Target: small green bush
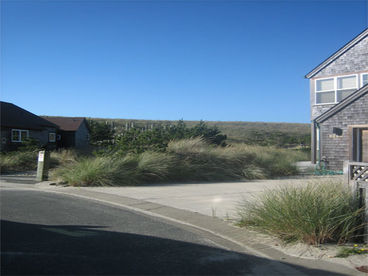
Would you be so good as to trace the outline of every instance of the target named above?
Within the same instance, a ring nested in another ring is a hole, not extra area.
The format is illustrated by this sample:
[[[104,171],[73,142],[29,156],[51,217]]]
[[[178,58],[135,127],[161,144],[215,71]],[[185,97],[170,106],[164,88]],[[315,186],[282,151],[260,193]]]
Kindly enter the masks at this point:
[[[59,178],[71,185],[86,186],[92,186],[113,185],[115,182],[114,174],[116,170],[116,165],[110,159],[102,157],[98,157],[96,158],[82,158],[78,160],[74,163],[70,163],[65,165],[61,168],[57,170],[53,173],[53,178]]]
[[[168,154],[156,152],[145,152],[140,154],[138,158],[138,162],[136,170],[136,174],[138,177],[140,183],[146,183],[165,182],[170,179],[170,173],[177,164],[175,156]]]
[[[344,247],[340,248],[339,252],[337,253],[336,257],[345,258],[351,255],[357,255],[368,254],[368,249],[367,247],[359,246],[358,244],[354,244],[354,246],[350,247]]]
[[[362,209],[358,209],[358,203],[354,198],[350,190],[340,183],[324,182],[326,183],[310,183],[303,187],[294,187],[290,186],[268,191],[252,200],[241,204],[239,209],[240,221],[240,226],[253,226],[272,234],[276,235],[286,241],[302,241],[309,244],[318,244],[333,241],[340,243],[346,242],[351,239],[359,228],[363,227],[361,221]]]
[[[0,156],[0,163],[1,173],[16,172],[35,170],[37,169],[37,156],[38,156],[37,152],[33,151],[13,151],[15,152],[1,153]]]

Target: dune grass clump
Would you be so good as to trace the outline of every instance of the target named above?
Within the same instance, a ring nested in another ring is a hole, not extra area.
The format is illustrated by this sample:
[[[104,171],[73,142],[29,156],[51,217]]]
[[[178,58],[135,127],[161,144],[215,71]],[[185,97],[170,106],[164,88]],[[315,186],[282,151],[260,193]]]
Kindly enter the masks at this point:
[[[253,146],[240,144],[224,147],[218,147],[208,144],[200,138],[194,138],[176,141],[171,141],[168,145],[167,151],[175,155],[181,161],[178,169],[182,170],[178,174],[185,178],[193,178],[194,180],[213,181],[255,179],[294,175],[297,174],[297,169],[294,163],[300,160],[302,154],[288,150],[271,147]]]
[[[52,168],[60,166],[67,164],[70,164],[76,162],[79,154],[80,157],[80,155],[76,150],[72,149],[63,149],[59,150],[51,151],[50,156],[50,167]]]
[[[273,190],[267,191],[253,200],[242,203],[239,208],[240,221],[238,225],[245,226],[252,226],[277,236],[287,242],[300,241],[315,245],[332,241],[340,243],[344,243],[352,238],[356,235],[356,231],[364,226],[361,219],[363,210],[358,208],[358,203],[348,188],[341,183],[323,182],[321,183],[310,183],[303,187],[296,187],[288,186]]]
[[[15,152],[1,153],[0,156],[0,163],[1,173],[16,172],[28,171],[37,169],[37,152],[33,151],[13,151]]]
[[[176,141],[171,141],[168,145],[167,150],[168,154],[174,156],[177,165],[171,169],[172,178],[174,178],[178,181],[214,181],[235,180],[241,178],[241,173],[239,160],[230,156],[225,154],[224,148],[220,148],[206,143],[202,138],[193,138],[192,139],[188,139]]]
[[[13,151],[0,154],[0,162],[1,172],[3,173],[20,172],[36,170],[37,169],[38,155],[39,149],[34,150],[25,150]],[[76,161],[78,154],[75,150],[65,149],[57,151],[51,151],[50,156],[50,168],[54,168],[68,163],[72,163]]]
[[[151,152],[145,152],[141,154],[129,154],[123,157],[112,156],[112,157],[105,156],[101,157],[85,157],[77,160],[73,163],[66,164],[53,172],[53,179],[66,183],[73,186],[89,186],[136,185],[148,183],[163,182],[169,180],[169,170],[173,165],[171,157],[163,153]]]
[[[265,147],[240,145],[221,147],[207,143],[204,139],[198,137],[169,142],[165,152],[146,151],[142,153],[131,153],[111,152],[102,156],[85,158],[70,158],[71,166],[67,164],[56,170],[55,174],[59,179],[72,185],[134,185],[155,183],[209,181],[228,181],[258,179],[296,174],[296,168],[293,163],[298,159],[294,156],[290,156],[288,150]],[[105,184],[103,184],[103,178],[106,178]]]

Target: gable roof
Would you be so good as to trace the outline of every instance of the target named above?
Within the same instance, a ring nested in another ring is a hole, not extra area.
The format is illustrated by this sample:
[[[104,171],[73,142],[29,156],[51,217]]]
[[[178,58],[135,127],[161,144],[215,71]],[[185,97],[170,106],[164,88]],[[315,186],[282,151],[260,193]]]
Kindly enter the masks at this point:
[[[66,117],[46,116],[40,116],[43,118],[57,125],[61,130],[68,131],[77,131],[83,122],[85,122],[88,129],[88,125],[84,117]]]
[[[22,108],[11,103],[0,101],[1,117],[1,126],[4,127],[24,129],[28,129],[41,130],[46,127],[58,128],[56,125]]]
[[[326,120],[340,111],[363,96],[367,94],[368,94],[368,84],[367,84],[361,88],[353,93],[337,104],[319,116],[314,119],[313,121],[317,123],[320,123]]]
[[[316,67],[305,76],[305,78],[311,78],[338,58],[349,50],[368,35],[368,28],[367,28],[353,39],[342,47],[328,58]]]

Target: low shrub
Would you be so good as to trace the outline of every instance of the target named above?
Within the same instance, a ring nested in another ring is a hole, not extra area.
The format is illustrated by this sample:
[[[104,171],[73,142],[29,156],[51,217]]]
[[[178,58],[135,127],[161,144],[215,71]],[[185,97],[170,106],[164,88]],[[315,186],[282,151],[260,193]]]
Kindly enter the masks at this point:
[[[368,254],[368,247],[359,246],[358,244],[354,244],[354,246],[350,247],[344,247],[340,248],[340,249],[336,255],[336,257],[343,258],[345,258],[351,255],[357,255]]]
[[[287,242],[294,241],[302,241],[306,243],[314,245],[331,241],[336,241],[340,244],[353,238],[357,230],[363,227],[361,221],[361,217],[363,210],[358,208],[358,203],[348,188],[341,183],[323,182],[321,183],[310,183],[303,187],[294,187],[290,186],[268,191],[258,196],[252,201],[243,202],[239,208],[240,221],[238,225],[245,226],[253,226],[275,235]]]
[[[115,182],[114,174],[116,170],[116,165],[110,159],[102,157],[98,157],[96,158],[82,158],[73,163],[66,164],[62,167],[53,172],[52,177],[58,179],[62,179],[63,182],[67,182],[71,185],[86,186],[92,186],[113,185]]]
[[[175,157],[177,165],[172,171],[172,177],[177,181],[217,181],[241,179],[241,164],[237,159],[226,153],[226,148],[213,146],[208,144],[201,138],[191,138],[193,139],[188,139],[176,141],[171,141],[168,145],[167,152]]]
[[[123,157],[118,158],[117,156],[109,157],[87,157],[79,159],[72,163],[67,163],[57,169],[53,173],[52,178],[56,179],[74,186],[87,186],[120,185],[135,185],[147,183],[164,182],[169,179],[170,171],[174,165],[172,157],[162,153],[152,152],[146,152],[139,155],[135,154],[129,154]]]
[[[67,165],[65,164],[75,163],[79,154],[73,149],[62,149],[60,150],[52,151],[50,154],[50,168],[54,168],[60,166]]]
[[[37,168],[37,159],[38,153],[35,151],[14,151],[16,152],[1,153],[0,156],[0,163],[1,173],[18,172],[23,171],[36,170]]]
[[[136,169],[136,174],[138,179],[139,179],[138,183],[147,183],[166,182],[169,180],[174,179],[174,175],[171,175],[172,170],[176,167],[177,163],[175,156],[169,154],[156,152],[144,152],[137,157],[138,161]]]

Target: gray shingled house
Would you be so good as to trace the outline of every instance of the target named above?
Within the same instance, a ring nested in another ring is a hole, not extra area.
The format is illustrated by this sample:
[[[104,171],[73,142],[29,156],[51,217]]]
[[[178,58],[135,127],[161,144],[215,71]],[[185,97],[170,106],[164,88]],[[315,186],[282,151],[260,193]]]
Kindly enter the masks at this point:
[[[57,134],[58,134],[57,141],[57,146],[65,148],[71,147],[78,148],[86,148],[89,144],[89,127],[87,122],[85,118],[81,117],[63,117],[45,116],[41,117],[51,122],[59,127]]]
[[[1,151],[14,150],[18,148],[28,138],[32,138],[38,141],[43,146],[49,149],[54,149],[56,146],[56,134],[58,127],[54,124],[22,108],[11,103],[0,101],[1,119]]]
[[[310,98],[312,129],[312,163],[318,163],[322,160],[329,170],[342,170],[344,161],[368,162],[368,29],[366,29],[324,61],[305,76],[310,80]]]

